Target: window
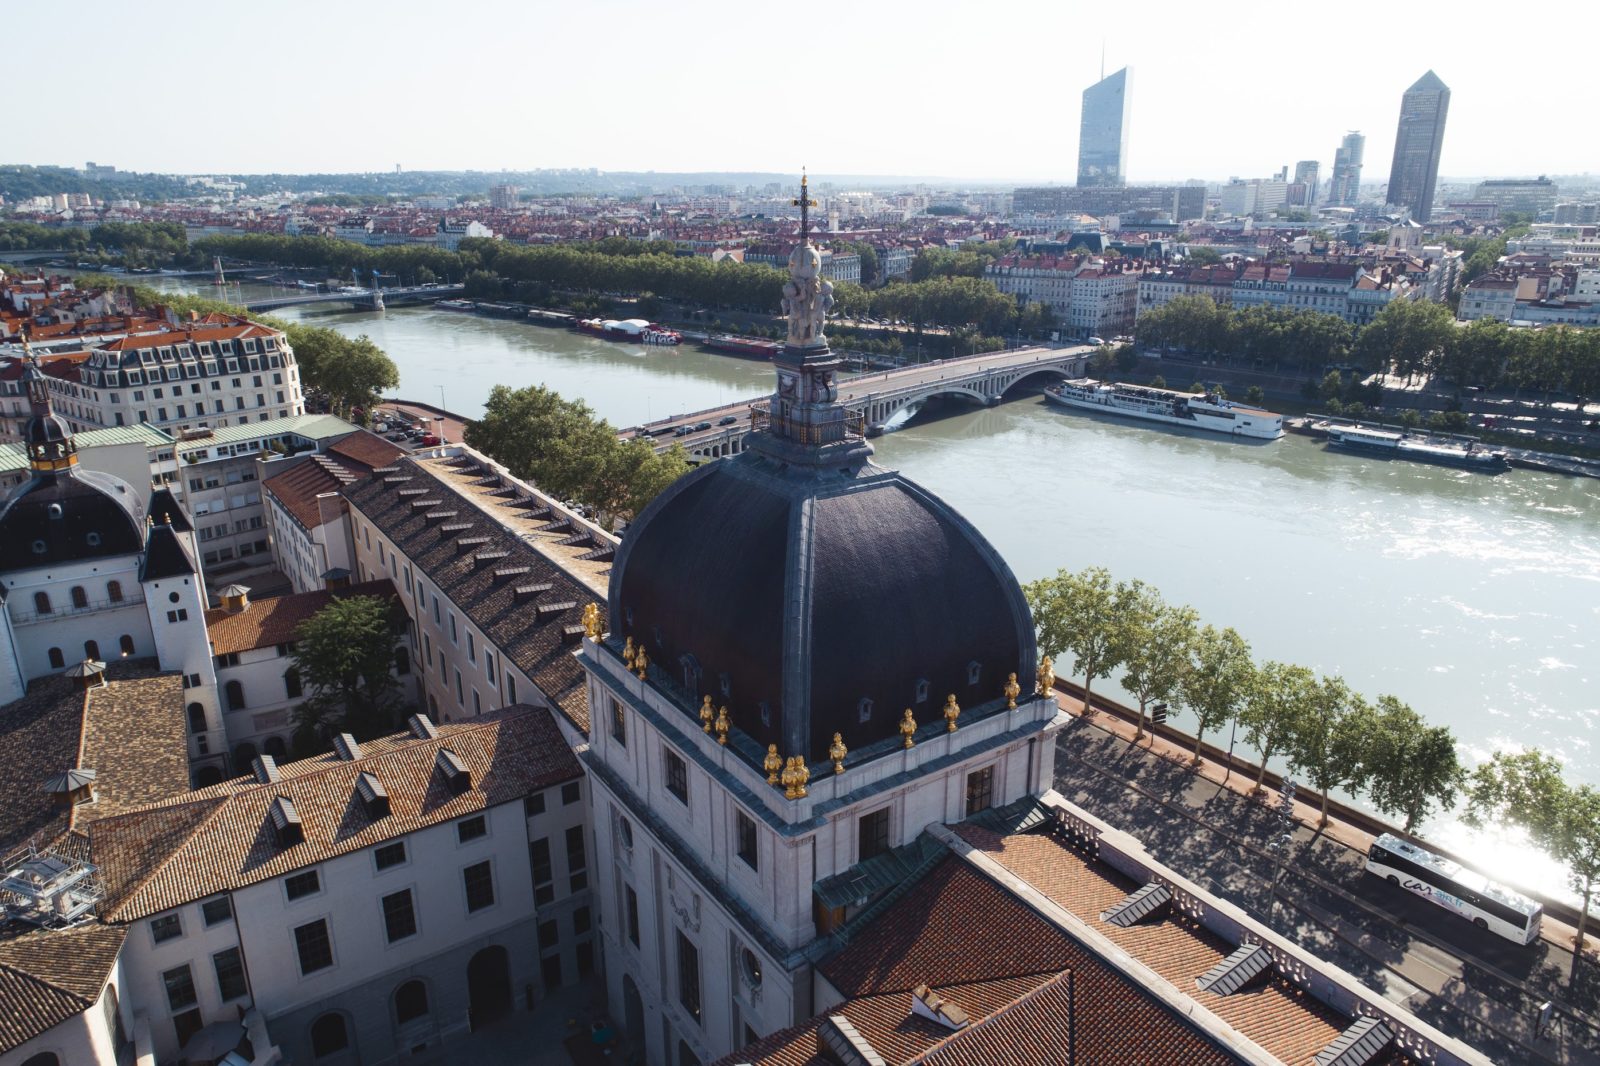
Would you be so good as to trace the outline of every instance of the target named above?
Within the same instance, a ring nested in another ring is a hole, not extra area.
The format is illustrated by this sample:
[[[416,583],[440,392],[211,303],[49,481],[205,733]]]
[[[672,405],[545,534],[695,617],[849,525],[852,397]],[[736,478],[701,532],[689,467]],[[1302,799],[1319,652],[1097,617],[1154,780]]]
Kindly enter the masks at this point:
[[[669,749],[664,749],[666,786],[668,791],[684,804],[688,804],[686,765],[681,756]]]
[[[167,617],[170,624],[187,621],[188,616],[186,608],[167,611]],[[231,559],[231,550],[228,555]]]
[[[545,797],[542,791],[524,797],[525,816],[530,818],[544,814],[546,810]]]
[[[625,921],[628,937],[630,941],[636,948],[640,946],[640,929],[637,894],[631,886],[624,885],[624,899]]]
[[[475,647],[475,638],[473,633],[469,630],[467,634],[468,658],[470,662],[476,663],[477,659]]]
[[[453,613],[449,613],[449,619],[450,633],[452,644],[459,645],[458,636],[458,631],[455,617]]]
[[[202,902],[201,907],[202,916],[206,927],[211,927],[234,919],[229,898],[225,896],[219,896]]]
[[[326,920],[319,919],[310,923],[297,927],[293,931],[301,974],[307,975],[332,966],[333,960],[329,935]]]
[[[185,964],[162,973],[162,979],[170,1009],[175,1014],[197,1004],[197,995],[189,965]]]
[[[548,920],[539,923],[537,929],[538,943],[540,948],[547,950],[559,946],[559,933],[556,921]]]
[[[756,827],[753,820],[741,810],[735,810],[738,857],[752,870],[758,870],[757,841]]]
[[[562,982],[562,972],[561,957],[559,953],[547,956],[541,959],[541,978],[547,990],[559,987]]]
[[[398,841],[378,847],[374,853],[375,867],[380,871],[404,864],[407,860],[406,847],[404,841]]]
[[[178,937],[182,935],[181,921],[178,913],[171,913],[151,919],[150,926],[153,942],[159,944]]]
[[[573,915],[574,934],[579,935],[587,933],[591,926],[591,915],[589,907],[581,907],[574,910]]]
[[[420,980],[410,980],[397,989],[395,995],[396,1022],[402,1025],[426,1016],[429,1012],[428,998],[426,988]]]
[[[50,598],[47,592],[43,591],[37,591],[34,595],[35,612],[40,615],[46,615],[52,613],[52,607]]]
[[[517,702],[515,680],[512,674],[508,670],[505,674],[505,690],[508,703],[513,704]]]
[[[348,1033],[344,1017],[336,1013],[327,1013],[314,1020],[310,1030],[310,1037],[313,1056],[317,1058],[323,1058],[348,1048],[349,1044]]]
[[[284,881],[284,887],[287,898],[292,901],[315,893],[320,890],[320,882],[318,871],[314,869],[286,877]]]
[[[456,826],[458,835],[458,842],[465,843],[486,836],[487,832],[486,818],[482,815],[478,815],[458,822]]]
[[[463,869],[463,877],[468,912],[473,912],[489,907],[494,903],[494,893],[491,862],[483,861]]]
[[[482,713],[480,694],[476,688],[472,688],[472,695],[473,713],[477,715]]]
[[[84,650],[86,659],[93,661],[100,661],[100,651],[97,641],[91,639],[84,642]]]
[[[173,1019],[177,1042],[180,1047],[184,1044],[204,1026],[202,1016],[198,1008],[194,1008],[177,1015]]]
[[[610,702],[611,718],[611,736],[621,746],[626,747],[627,740],[626,717],[621,702],[613,698]]]
[[[60,648],[56,647],[52,647],[48,649],[48,660],[51,667],[57,669],[64,668],[65,664],[64,660],[64,656]]]
[[[994,767],[990,766],[967,774],[966,791],[966,816],[969,817],[993,806]]]
[[[76,609],[82,609],[88,607],[88,598],[85,589],[81,586],[73,586],[70,590],[70,595],[73,607]]]
[[[203,705],[197,702],[191,702],[186,706],[186,711],[189,729],[191,733],[196,734],[204,733],[206,729],[206,723]]]
[[[417,926],[411,890],[407,889],[382,897],[381,903],[384,921],[386,940],[391,943],[410,937],[417,932]]]
[[[121,653],[124,657],[131,656],[135,653],[135,645],[132,636],[124,634],[119,639],[119,644]]]
[[[575,804],[581,800],[581,790],[579,782],[574,781],[563,784],[561,791],[561,797],[563,806]]]
[[[220,997],[223,1002],[243,998],[248,992],[240,951],[236,946],[212,955],[214,969],[217,979]]]
[[[858,822],[858,862],[874,857],[889,850],[889,808],[885,807],[862,816]]]
[[[566,832],[566,845],[571,888],[574,893],[581,891],[587,887],[585,839],[583,825],[569,827]]]
[[[235,679],[227,682],[225,686],[225,698],[228,710],[233,711],[244,709],[246,705],[242,684],[239,680]]]
[[[536,905],[546,905],[554,900],[553,869],[548,838],[540,838],[530,843],[529,850]]]
[[[701,1019],[700,980],[698,949],[679,929],[676,934],[677,948],[678,983],[678,995],[680,1004],[697,1021]]]
[[[286,697],[292,699],[302,697],[303,688],[299,672],[296,668],[291,668],[283,674]]]

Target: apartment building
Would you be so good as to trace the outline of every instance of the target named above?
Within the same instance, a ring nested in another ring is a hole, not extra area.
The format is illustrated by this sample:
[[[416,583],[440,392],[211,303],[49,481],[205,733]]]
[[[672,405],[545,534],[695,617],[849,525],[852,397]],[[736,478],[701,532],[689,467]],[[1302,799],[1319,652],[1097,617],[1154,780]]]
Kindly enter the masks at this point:
[[[1128,332],[1134,323],[1138,294],[1139,275],[1107,261],[1085,257],[1026,257],[1011,254],[988,265],[985,275],[1000,291],[1016,295],[1020,300],[1043,303],[1055,312],[1064,332],[1080,337],[1097,336],[1108,337]]]
[[[334,441],[322,452],[275,461],[263,467],[262,490],[267,533],[276,565],[289,579],[295,592],[311,592],[349,579],[356,566],[346,503],[338,490],[370,474],[373,468],[394,462],[404,454],[403,450],[367,432],[356,432]]]

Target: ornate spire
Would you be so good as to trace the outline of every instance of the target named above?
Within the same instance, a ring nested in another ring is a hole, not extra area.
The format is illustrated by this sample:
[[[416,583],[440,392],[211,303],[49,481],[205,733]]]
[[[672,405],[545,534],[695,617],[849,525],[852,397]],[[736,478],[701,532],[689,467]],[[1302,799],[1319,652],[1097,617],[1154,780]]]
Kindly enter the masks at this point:
[[[76,448],[70,428],[65,421],[53,412],[48,380],[36,355],[32,350],[27,332],[23,331],[21,337],[26,365],[22,377],[29,401],[31,416],[24,430],[24,437],[32,470],[37,474],[51,474],[71,468],[77,463]]]

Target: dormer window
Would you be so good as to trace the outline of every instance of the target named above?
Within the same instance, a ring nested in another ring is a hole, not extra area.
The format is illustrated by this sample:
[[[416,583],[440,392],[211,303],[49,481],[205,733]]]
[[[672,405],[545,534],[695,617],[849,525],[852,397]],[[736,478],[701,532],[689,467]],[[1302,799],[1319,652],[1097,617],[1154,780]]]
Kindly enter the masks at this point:
[[[761,722],[764,727],[771,727],[771,712],[769,703],[763,700],[759,702],[758,709]]]
[[[724,700],[730,700],[732,697],[730,674],[724,673],[719,674],[719,685],[720,691]]]
[[[980,663],[976,661],[971,661],[968,665],[967,669],[968,685],[975,686],[980,684],[982,668]]]
[[[928,680],[924,678],[917,680],[915,687],[915,703],[924,703],[928,701],[930,686]]]
[[[873,702],[871,698],[863,697],[858,702],[858,723],[866,723],[871,720],[873,708]]]
[[[286,848],[301,843],[304,839],[303,825],[293,802],[288,796],[276,797],[268,810],[275,830],[276,841],[279,847]]]

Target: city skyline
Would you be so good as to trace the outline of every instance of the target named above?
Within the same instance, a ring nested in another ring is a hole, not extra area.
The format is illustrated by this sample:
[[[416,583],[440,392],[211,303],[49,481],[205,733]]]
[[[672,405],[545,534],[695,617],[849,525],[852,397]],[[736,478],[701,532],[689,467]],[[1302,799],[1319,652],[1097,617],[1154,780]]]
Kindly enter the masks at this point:
[[[160,121],[103,123],[91,140],[62,137],[58,121],[21,124],[8,138],[4,161],[81,166],[87,157],[135,170],[181,173],[349,172],[567,167],[685,172],[719,170],[944,176],[972,181],[1072,182],[1077,169],[1079,96],[1106,68],[1141,67],[1132,98],[1131,183],[1266,176],[1299,159],[1318,159],[1327,173],[1340,135],[1357,129],[1387,148],[1396,131],[1396,97],[1430,66],[1453,90],[1451,130],[1439,168],[1444,178],[1600,170],[1561,114],[1592,110],[1600,89],[1575,79],[1561,113],[1529,111],[1499,81],[1506,41],[1399,11],[1383,36],[1413,41],[1404,65],[1343,58],[1374,54],[1371,27],[1315,21],[1316,48],[1285,52],[1295,30],[1278,20],[1243,18],[1228,38],[1229,55],[1280,53],[1269,80],[1191,61],[1208,25],[1197,10],[1159,3],[1136,35],[1110,11],[1067,11],[1021,0],[985,7],[980,21],[964,8],[934,3],[913,23],[892,10],[814,4],[807,19],[850,46],[816,53],[790,81],[825,101],[826,126],[799,143],[781,91],[736,91],[740,81],[762,82],[760,55],[794,33],[791,13],[715,2],[661,9],[627,1],[584,7],[482,5],[450,35],[451,47],[421,46],[451,25],[433,8],[400,4],[375,21],[365,11],[287,2],[267,16],[185,2],[166,4],[129,28],[109,3],[88,0],[72,27],[79,54],[159,53],[186,60],[203,78],[147,80],[133,90],[133,107]],[[100,114],[109,106],[105,78],[74,75],[41,47],[13,56],[19,84],[36,87],[56,114]],[[1073,42],[1049,63],[994,65],[974,48],[974,30],[1000,45],[1005,39]],[[294,40],[247,62],[210,63],[221,41]],[[15,38],[46,40],[59,30],[39,8],[12,13]],[[646,43],[660,64],[611,63],[620,37]],[[1508,162],[1502,138],[1512,128],[1527,148]],[[1600,29],[1600,13],[1580,12],[1575,18]]]
[[[1399,122],[1387,191],[1388,203],[1411,209],[1412,217],[1421,222],[1430,219],[1452,92],[1431,69],[1403,94]]]
[[[1083,92],[1077,179],[1078,186],[1120,186],[1126,184],[1131,125],[1131,68],[1123,68],[1102,78]]]

